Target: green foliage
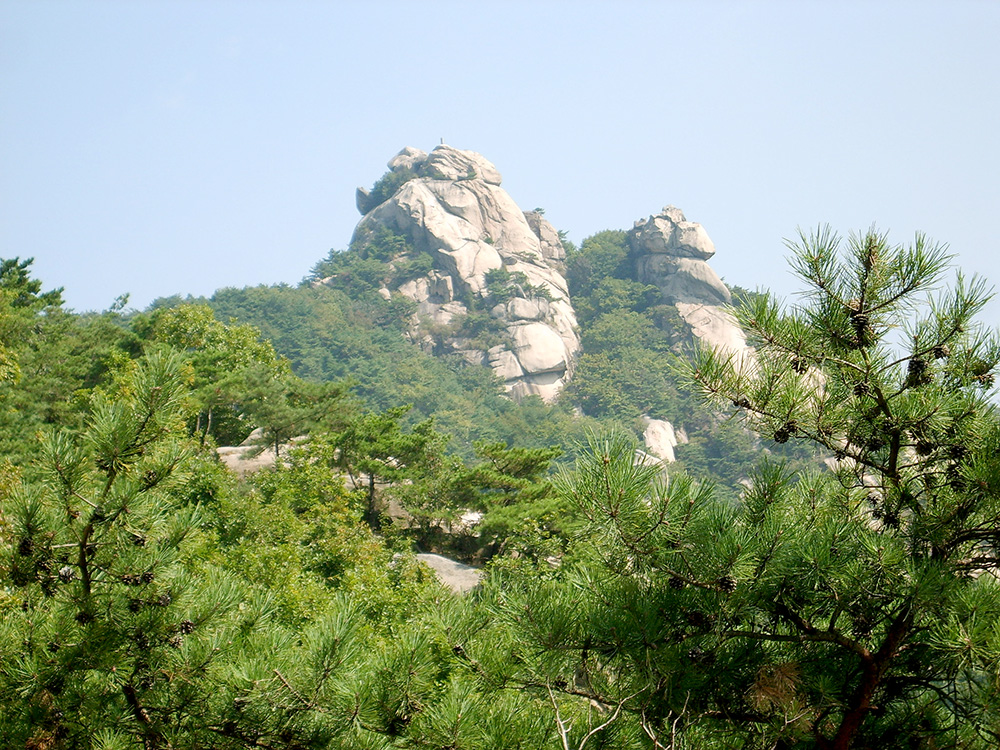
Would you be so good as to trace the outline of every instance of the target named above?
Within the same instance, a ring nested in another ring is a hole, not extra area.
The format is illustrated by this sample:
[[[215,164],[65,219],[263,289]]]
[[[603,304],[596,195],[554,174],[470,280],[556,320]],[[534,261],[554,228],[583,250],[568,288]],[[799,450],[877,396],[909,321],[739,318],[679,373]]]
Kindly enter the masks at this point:
[[[600,281],[607,278],[630,279],[631,275],[625,231],[619,230],[605,230],[587,238],[582,242],[578,251],[567,254],[567,279],[572,298],[588,296]]]
[[[489,311],[473,308],[467,313],[457,316],[447,328],[446,333],[449,337],[467,338],[470,347],[486,351],[495,346],[510,344],[510,337],[506,326],[502,320],[491,315]]]
[[[329,286],[342,290],[353,298],[367,296],[388,284],[393,276],[392,266],[386,261],[371,257],[365,257],[359,252],[331,250],[327,258],[313,268],[312,276],[317,280],[321,280]]]
[[[125,319],[116,313],[75,315],[61,308],[61,290],[41,292],[41,282],[30,278],[27,273],[31,262],[14,259],[0,262],[0,449],[7,456],[23,462],[30,453],[35,433],[47,425],[81,425],[86,411],[86,393],[105,378],[112,363],[119,358],[135,356],[141,350],[137,338],[127,328]]]
[[[373,231],[369,231],[352,243],[351,250],[359,254],[361,258],[378,260],[386,263],[413,251],[412,244],[408,238],[394,231],[384,224],[379,224]]]
[[[610,353],[627,349],[642,349],[659,354],[669,351],[671,340],[649,317],[631,309],[625,308],[603,313],[581,332],[581,343],[583,350],[589,354]]]
[[[194,384],[200,407],[192,429],[204,440],[210,435],[219,443],[225,445],[238,445],[259,423],[251,406],[255,398],[259,403],[264,394],[247,392],[252,382],[265,389],[267,383],[287,379],[288,363],[278,358],[269,342],[261,340],[259,330],[248,324],[224,324],[215,319],[212,309],[204,304],[182,304],[174,307],[157,309],[142,325],[148,327],[148,340],[186,352],[194,372]],[[282,434],[279,439],[286,439],[290,435]]]
[[[581,355],[573,378],[565,392],[589,414],[598,417],[616,417],[620,419],[634,420],[643,414],[666,415],[680,422],[687,414],[672,370],[677,360],[670,355],[660,354],[639,348],[626,348],[616,351]]]
[[[408,405],[377,413],[360,414],[349,421],[343,429],[328,438],[333,449],[330,453],[332,464],[346,472],[354,488],[365,488],[366,501],[364,512],[365,519],[374,530],[382,526],[382,512],[377,503],[376,483],[396,483],[417,478],[427,473],[431,464],[435,463],[448,438],[435,431],[431,418],[417,424],[407,432],[400,421],[410,409]]]
[[[759,344],[754,360],[702,350],[691,370],[692,379],[717,408],[734,408],[751,427],[777,442],[809,441],[834,454],[836,470],[804,471],[767,460],[757,465],[739,502],[721,501],[710,488],[673,471],[668,479],[634,460],[634,443],[617,435],[596,440],[561,487],[589,522],[567,566],[543,579],[515,576],[494,597],[497,614],[533,658],[519,668],[520,680],[572,695],[579,692],[630,715],[650,737],[672,737],[695,746],[800,746],[823,748],[993,747],[999,738],[994,678],[1000,668],[1000,642],[992,625],[1000,611],[1000,592],[994,574],[1000,517],[1000,427],[989,377],[1000,359],[999,340],[972,322],[987,298],[982,283],[959,281],[933,299],[948,257],[920,237],[911,248],[894,247],[874,231],[851,239],[844,253],[836,236],[823,230],[796,245],[793,265],[810,287],[802,307],[782,311],[767,294],[751,301],[738,313]]]
[[[466,506],[479,510],[484,514],[477,530],[487,556],[515,552],[537,558],[561,553],[560,539],[567,519],[565,505],[559,502],[547,477],[552,461],[563,452],[558,448],[519,448],[500,443],[477,442],[475,446],[478,462],[471,467],[468,478],[477,493]]]
[[[485,277],[488,293],[488,303],[492,305],[503,304],[514,298],[553,300],[550,290],[545,286],[531,284],[527,276],[522,272],[510,272],[504,266],[486,272]]]
[[[4,613],[0,665],[0,723],[8,746],[88,746],[100,733],[160,747],[171,733],[201,725],[205,717],[197,710],[211,700],[210,676],[220,658],[214,655],[220,640],[240,640],[241,631],[262,615],[261,602],[251,602],[219,574],[197,586],[183,573],[186,540],[198,527],[197,511],[171,508],[170,489],[182,476],[187,453],[182,441],[187,395],[178,357],[154,355],[117,373],[112,388],[94,393],[89,427],[80,434],[59,430],[49,433],[42,447],[42,481],[16,487],[5,503],[9,523],[2,540],[9,579],[21,605]],[[248,605],[245,614],[236,610],[241,601]]]
[[[585,325],[602,314],[618,311],[631,310],[642,312],[654,305],[661,299],[661,292],[656,286],[642,284],[632,280],[607,277],[594,283],[594,287],[590,294],[574,300],[581,323]]]
[[[36,313],[62,307],[62,288],[41,293],[42,281],[30,277],[28,270],[35,259],[29,258],[23,261],[16,257],[12,259],[0,259],[0,290],[9,295],[9,303],[12,307],[24,309]]]
[[[583,354],[561,404],[509,401],[489,369],[425,355],[403,337],[413,306],[377,291],[433,262],[390,234],[319,265],[329,284],[222,290],[200,304],[164,304],[145,315],[72,315],[27,274],[30,262],[5,261],[0,271],[0,416],[8,459],[0,467],[0,744],[13,747],[500,748],[800,747],[994,747],[999,739],[1000,595],[994,577],[1000,520],[1000,421],[991,400],[1000,342],[973,323],[987,296],[981,282],[962,280],[934,298],[947,258],[922,238],[910,249],[893,247],[874,231],[841,243],[823,230],[797,244],[793,264],[810,288],[801,307],[783,309],[767,294],[746,294],[736,312],[757,348],[754,361],[702,351],[685,371],[688,331],[674,309],[631,279],[623,233],[600,233],[570,255],[571,283],[580,295]],[[587,429],[616,423],[635,431],[640,413],[669,418],[689,435],[668,475],[636,459],[636,442],[619,430],[572,445]],[[240,479],[226,471],[197,436],[241,434],[256,425],[282,458],[274,468]],[[491,561],[483,585],[460,601],[408,552],[413,539],[424,547]],[[493,303],[537,295],[524,277],[495,271],[487,278]],[[490,335],[490,317],[477,309],[461,323],[473,337]],[[458,515],[470,509],[483,513],[481,523],[457,535]],[[812,460],[811,444],[829,456],[833,472]],[[692,401],[690,385],[709,398],[710,408]],[[357,401],[339,383],[350,376]],[[715,476],[718,489],[691,476]]]
[[[410,167],[401,167],[387,172],[375,182],[362,209],[362,213],[366,214],[388,200],[396,194],[404,184],[418,176]]]
[[[393,264],[393,274],[391,284],[397,287],[407,281],[427,276],[434,268],[434,259],[428,252],[411,253],[408,257],[397,258]]]

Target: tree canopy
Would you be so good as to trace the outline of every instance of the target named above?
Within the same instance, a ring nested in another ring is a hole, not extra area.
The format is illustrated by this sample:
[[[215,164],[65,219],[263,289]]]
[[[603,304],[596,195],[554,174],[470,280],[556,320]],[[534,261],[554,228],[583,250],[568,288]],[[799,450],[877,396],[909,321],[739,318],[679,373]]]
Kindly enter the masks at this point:
[[[790,307],[764,292],[745,295],[734,311],[755,349],[736,355],[698,347],[674,311],[631,278],[623,233],[603,232],[570,253],[571,285],[579,296],[584,353],[562,403],[511,402],[487,368],[430,356],[404,338],[410,307],[376,292],[399,238],[384,235],[321,264],[333,285],[222,290],[208,300],[170,300],[142,313],[73,314],[16,259],[0,264],[0,729],[0,744],[27,750],[217,748],[380,750],[783,748],[991,748],[1000,744],[1000,556],[1000,421],[994,399],[1000,339],[975,321],[990,294],[984,282],[959,275],[948,286],[948,253],[922,237],[903,247],[873,229],[845,240],[822,227],[789,246],[805,294]],[[641,414],[674,418],[689,439],[667,470],[637,452]],[[442,587],[413,551],[449,552],[482,566],[482,583],[463,597]],[[276,454],[273,467],[243,477],[226,470],[213,448],[243,439],[254,427]],[[494,273],[497,297],[522,280]]]

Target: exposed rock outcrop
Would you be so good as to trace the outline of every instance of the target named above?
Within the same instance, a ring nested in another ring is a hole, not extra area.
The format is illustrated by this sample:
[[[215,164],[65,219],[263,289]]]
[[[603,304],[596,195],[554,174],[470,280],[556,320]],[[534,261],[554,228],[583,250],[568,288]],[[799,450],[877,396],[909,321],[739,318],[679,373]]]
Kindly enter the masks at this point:
[[[430,567],[441,582],[458,594],[463,594],[475,588],[480,582],[482,578],[482,571],[478,569],[436,554],[422,553],[416,555],[417,559]]]
[[[644,426],[643,439],[647,452],[668,463],[674,462],[676,458],[674,449],[681,443],[686,442],[686,436],[678,435],[671,423],[665,420],[651,418],[645,415],[642,420]]]
[[[391,172],[408,179],[380,204],[372,206],[373,194],[359,190],[358,206],[367,211],[357,226],[352,245],[361,246],[382,227],[407,238],[415,254],[430,254],[434,269],[393,289],[419,304],[411,326],[411,337],[432,349],[458,352],[470,361],[492,366],[515,398],[533,394],[552,402],[569,376],[580,344],[562,264],[565,256],[557,230],[536,211],[525,215],[501,186],[501,175],[494,165],[479,154],[442,145],[428,153],[407,147],[387,163]],[[467,330],[461,325],[470,313],[485,313],[495,322],[492,341]]]
[[[741,354],[747,347],[745,335],[725,307],[732,302],[730,291],[707,262],[715,253],[714,245],[701,225],[687,220],[680,209],[669,205],[658,214],[637,222],[627,235],[637,281],[657,286],[661,291],[664,303],[675,305],[680,315],[691,328],[693,334],[712,346]]]

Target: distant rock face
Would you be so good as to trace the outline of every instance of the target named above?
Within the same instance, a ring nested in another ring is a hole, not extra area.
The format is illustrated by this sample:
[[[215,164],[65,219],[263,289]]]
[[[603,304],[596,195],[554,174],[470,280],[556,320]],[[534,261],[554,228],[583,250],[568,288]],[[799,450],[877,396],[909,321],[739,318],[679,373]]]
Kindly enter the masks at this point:
[[[408,146],[387,163],[391,171],[411,170],[417,176],[401,185],[393,196],[368,211],[357,226],[352,243],[363,242],[382,226],[406,237],[417,252],[431,255],[434,269],[426,275],[403,283],[396,290],[420,305],[411,325],[411,337],[427,346],[455,351],[469,360],[493,367],[515,399],[532,394],[552,402],[570,375],[580,345],[562,264],[565,256],[557,230],[536,211],[525,215],[501,186],[501,175],[494,165],[479,154],[441,145],[428,154]],[[461,331],[462,315],[485,310],[498,325],[500,340],[483,349]],[[358,190],[358,207],[369,207],[368,191]]]
[[[430,567],[441,582],[458,594],[464,594],[476,587],[480,583],[483,571],[436,554],[421,553],[416,555],[417,559]]]
[[[643,439],[647,452],[670,464],[676,460],[674,449],[680,442],[673,426],[670,422],[660,419],[655,419],[645,416],[642,421],[644,426]]]
[[[700,224],[687,221],[682,211],[669,205],[658,214],[636,222],[627,239],[637,281],[657,286],[661,291],[664,303],[675,305],[680,315],[691,328],[694,335],[712,346],[734,352],[743,352],[747,348],[745,336],[725,307],[733,301],[729,290],[707,262],[715,253],[715,248],[707,233]]]

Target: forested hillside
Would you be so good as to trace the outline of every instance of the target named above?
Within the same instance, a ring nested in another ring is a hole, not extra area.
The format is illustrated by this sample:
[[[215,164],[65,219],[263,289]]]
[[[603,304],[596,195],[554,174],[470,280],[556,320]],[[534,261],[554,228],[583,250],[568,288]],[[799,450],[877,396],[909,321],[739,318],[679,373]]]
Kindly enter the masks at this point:
[[[948,278],[946,253],[927,241],[901,247],[872,232],[842,241],[827,230],[802,238],[791,261],[806,291],[802,308],[784,308],[766,293],[738,293],[733,312],[755,351],[738,356],[700,343],[681,306],[664,303],[663,289],[637,279],[635,253],[624,231],[610,230],[565,247],[561,263],[578,325],[579,353],[558,372],[566,384],[555,402],[512,388],[468,352],[503,352],[518,331],[501,315],[545,296],[528,280],[493,271],[447,322],[413,331],[418,303],[386,285],[435,270],[409,236],[376,231],[320,261],[301,285],[218,290],[210,299],[164,299],[146,311],[75,314],[31,272],[31,260],[9,259],[0,266],[0,742],[24,748],[709,748],[770,747],[989,748],[1000,742],[1000,598],[995,575],[1000,524],[1000,425],[992,399],[1000,342],[974,322],[988,294],[981,281]],[[413,556],[438,550],[483,567],[482,584],[467,596],[455,595]],[[646,418],[668,419],[685,438],[673,464],[637,458]],[[226,470],[214,449],[244,441],[277,454],[274,467],[241,476]],[[538,302],[531,321],[559,322]],[[524,368],[529,386],[551,373]]]

